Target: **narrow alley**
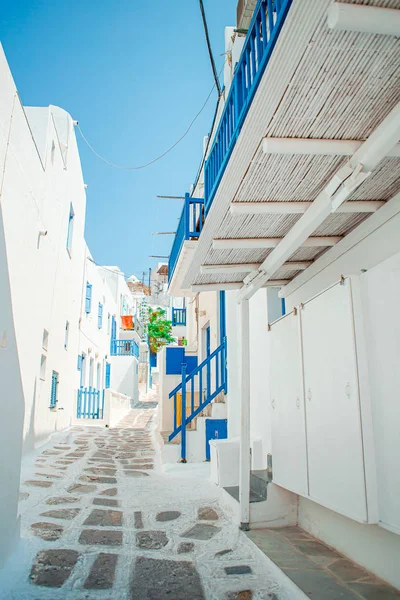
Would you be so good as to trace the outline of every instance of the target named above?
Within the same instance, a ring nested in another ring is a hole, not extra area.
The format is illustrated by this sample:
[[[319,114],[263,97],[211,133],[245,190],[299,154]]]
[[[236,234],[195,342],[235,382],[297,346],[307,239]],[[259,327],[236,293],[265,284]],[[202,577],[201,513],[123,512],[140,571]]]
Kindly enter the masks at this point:
[[[230,600],[268,599],[283,600],[304,597],[228,518],[218,504],[219,488],[207,482],[209,463],[194,465],[169,465],[163,473],[159,459],[154,402],[141,402],[138,409],[132,410],[116,428],[76,427],[57,435],[34,457],[28,456],[23,464],[20,497],[21,525],[21,541],[19,547],[6,566],[7,581],[2,583],[1,598],[9,600],[108,599],[154,600],[168,598],[175,600],[225,599]]]

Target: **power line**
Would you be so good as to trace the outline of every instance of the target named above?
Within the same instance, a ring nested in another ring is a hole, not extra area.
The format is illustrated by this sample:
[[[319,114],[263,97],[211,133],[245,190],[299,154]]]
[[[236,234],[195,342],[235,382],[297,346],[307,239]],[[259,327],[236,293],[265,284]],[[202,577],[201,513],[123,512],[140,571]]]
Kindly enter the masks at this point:
[[[205,108],[216,86],[216,83],[214,83],[205,101],[200,109],[190,123],[184,134],[171,146],[167,150],[157,157],[149,162],[142,165],[133,167],[118,165],[110,161],[98,153],[93,147],[84,135],[78,122],[76,126],[80,133],[84,141],[92,152],[101,160],[110,166],[118,169],[132,171],[143,169],[153,164],[161,159],[173,150],[187,135],[198,118]],[[218,94],[220,89],[219,84],[218,85]]]
[[[202,0],[199,0],[200,8],[203,24],[206,40],[208,52],[213,73],[216,88],[218,92],[218,97],[221,97],[222,92],[217,72],[211,46],[206,18],[203,2]]]

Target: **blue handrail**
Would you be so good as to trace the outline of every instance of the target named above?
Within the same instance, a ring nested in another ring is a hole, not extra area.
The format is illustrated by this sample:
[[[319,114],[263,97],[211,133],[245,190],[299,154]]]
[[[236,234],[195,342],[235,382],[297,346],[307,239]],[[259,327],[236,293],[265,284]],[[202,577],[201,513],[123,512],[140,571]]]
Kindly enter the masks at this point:
[[[132,339],[123,340],[111,339],[110,352],[111,356],[133,356],[137,358],[139,357],[139,348],[137,343]]]
[[[173,306],[172,311],[172,325],[175,326],[186,326],[186,308],[174,308]]]
[[[181,432],[181,454],[182,462],[186,462],[186,428],[189,423],[204,410],[204,408],[214,400],[218,394],[222,392],[226,393],[227,389],[226,346],[226,338],[224,338],[220,346],[214,351],[199,365],[186,376],[186,364],[182,364],[181,383],[169,393],[169,398],[174,400],[174,429],[169,438],[169,442],[173,439]],[[178,424],[178,394],[181,395],[180,412],[181,418]],[[188,394],[190,394],[190,407],[187,407],[186,400]]]
[[[191,198],[189,194],[186,192],[183,208],[171,251],[168,266],[168,278],[170,283],[184,242],[184,241],[199,237],[202,230],[204,218],[203,212],[204,200],[200,198]]]
[[[100,395],[100,391],[92,387],[84,388],[78,389],[77,398],[77,418],[83,418],[102,419],[104,410],[104,393],[101,402]]]
[[[205,213],[208,213],[241,129],[262,76],[270,57],[291,4],[292,0],[258,0],[241,54],[213,143],[211,150],[205,164]]]

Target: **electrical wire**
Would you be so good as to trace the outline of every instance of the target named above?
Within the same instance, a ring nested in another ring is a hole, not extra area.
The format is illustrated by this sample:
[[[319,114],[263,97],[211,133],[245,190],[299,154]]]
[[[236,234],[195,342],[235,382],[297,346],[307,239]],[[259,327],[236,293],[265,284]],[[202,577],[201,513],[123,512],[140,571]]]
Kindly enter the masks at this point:
[[[211,47],[211,44],[209,36],[208,28],[203,2],[202,0],[199,0],[200,8],[203,24],[206,40],[208,52],[213,73],[216,88],[218,92],[218,97],[221,97],[222,91],[219,80],[219,76],[217,73],[216,67]]]
[[[84,135],[78,123],[76,126],[84,141],[92,152],[101,160],[110,166],[118,169],[131,171],[140,170],[150,166],[164,157],[169,153],[187,136],[195,122],[198,118],[205,108],[216,86],[216,83],[214,83],[205,101],[200,109],[190,123],[184,134],[171,146],[163,153],[154,159],[149,162],[142,165],[133,167],[118,165],[110,161],[98,153],[93,147]],[[219,92],[219,86],[218,89]]]

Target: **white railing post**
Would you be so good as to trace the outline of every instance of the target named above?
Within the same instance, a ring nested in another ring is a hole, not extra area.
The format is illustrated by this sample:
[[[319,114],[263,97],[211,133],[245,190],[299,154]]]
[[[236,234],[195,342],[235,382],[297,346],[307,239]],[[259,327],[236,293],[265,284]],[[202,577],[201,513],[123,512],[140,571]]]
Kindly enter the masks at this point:
[[[246,531],[249,529],[250,515],[250,473],[251,465],[250,442],[250,354],[249,331],[249,299],[243,299],[239,305],[240,323],[240,412],[241,416],[240,421],[240,466],[239,489],[240,515],[240,525],[241,529]]]

